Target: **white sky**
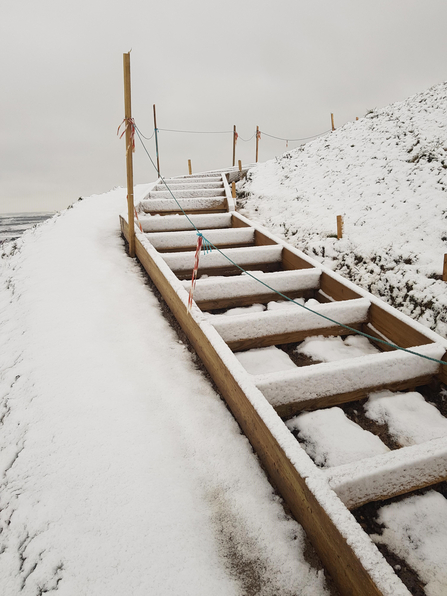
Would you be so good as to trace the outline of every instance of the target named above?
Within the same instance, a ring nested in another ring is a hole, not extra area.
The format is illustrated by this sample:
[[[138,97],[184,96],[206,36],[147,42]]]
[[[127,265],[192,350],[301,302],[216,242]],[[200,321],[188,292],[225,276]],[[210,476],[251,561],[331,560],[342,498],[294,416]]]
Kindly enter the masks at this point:
[[[141,130],[149,136],[153,131],[152,105],[156,103],[159,128],[190,130],[231,130],[235,123],[242,139],[251,137],[256,127],[275,136],[295,138],[317,134],[330,128],[330,113],[334,112],[336,127],[365,114],[367,109],[397,101],[447,79],[446,44],[447,3],[443,0],[379,0],[367,3],[362,0],[229,0],[225,2],[165,0],[157,2],[102,0],[3,0],[0,27],[1,71],[0,109],[1,127],[0,212],[59,210],[81,197],[125,185],[124,141],[116,138],[116,130],[123,118],[122,54],[131,49],[133,114]],[[195,135],[160,132],[160,166],[163,175],[187,174],[187,158],[192,160],[194,172],[232,164],[232,135]],[[155,180],[156,174],[139,145],[135,159],[135,183]],[[262,137],[260,144],[261,162],[287,150],[284,142]],[[255,141],[238,142],[237,157],[245,163],[254,161]],[[153,139],[147,146],[154,153]]]

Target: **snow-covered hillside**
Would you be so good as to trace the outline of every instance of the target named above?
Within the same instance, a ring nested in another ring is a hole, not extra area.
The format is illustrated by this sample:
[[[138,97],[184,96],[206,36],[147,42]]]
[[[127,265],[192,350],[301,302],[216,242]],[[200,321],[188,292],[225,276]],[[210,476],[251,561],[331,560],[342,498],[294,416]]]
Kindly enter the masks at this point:
[[[259,165],[250,171],[246,182],[239,185],[239,205],[245,215],[262,223],[296,246],[441,334],[447,336],[447,284],[441,280],[443,256],[447,251],[447,82],[403,101],[381,109],[371,110],[366,117],[271,161]],[[338,241],[336,237],[336,215],[344,215],[344,238]]]

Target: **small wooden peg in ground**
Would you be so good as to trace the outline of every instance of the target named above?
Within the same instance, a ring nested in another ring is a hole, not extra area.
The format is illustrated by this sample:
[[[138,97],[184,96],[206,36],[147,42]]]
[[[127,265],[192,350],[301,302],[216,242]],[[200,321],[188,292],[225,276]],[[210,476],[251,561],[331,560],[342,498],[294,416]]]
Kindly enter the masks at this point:
[[[332,131],[335,131],[334,116],[333,112],[332,114],[331,112],[331,117]]]
[[[358,119],[360,118],[356,117],[356,121],[360,120]]]
[[[242,164],[241,160],[238,160],[238,163],[239,171],[242,171]]]
[[[192,175],[192,168],[191,161],[192,160],[188,159],[188,165],[189,175]]]
[[[234,125],[233,130],[233,158],[232,163],[233,167],[235,166],[235,162],[236,146],[237,137],[238,137],[236,129],[236,125]]]
[[[236,186],[235,182],[232,182],[232,195],[233,199],[236,198]]]
[[[258,161],[259,143],[260,133],[259,126],[257,126],[256,129],[256,164]]]
[[[341,239],[343,236],[343,216],[339,215],[337,217],[337,239]]]
[[[443,278],[442,276],[443,281],[447,282],[447,254],[445,254],[444,257],[443,274]]]

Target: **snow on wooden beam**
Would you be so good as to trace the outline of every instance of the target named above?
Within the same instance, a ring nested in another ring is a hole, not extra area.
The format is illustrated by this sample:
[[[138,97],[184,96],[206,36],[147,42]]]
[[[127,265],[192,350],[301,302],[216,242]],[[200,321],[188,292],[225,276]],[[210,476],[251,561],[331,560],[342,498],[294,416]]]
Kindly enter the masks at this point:
[[[195,250],[197,242],[197,232],[195,231],[185,231],[163,232],[150,233],[146,236],[153,246],[159,251],[168,250]],[[216,246],[247,245],[254,243],[254,228],[230,228],[209,230],[203,235]]]
[[[173,194],[177,200],[184,199],[207,197],[205,198],[222,197],[226,194],[223,188],[199,189],[172,189],[172,193],[169,190],[151,190],[145,198],[145,200],[172,199],[172,195]]]
[[[243,349],[254,342],[255,345],[272,345],[272,341],[276,343],[287,343],[298,340],[289,339],[294,333],[303,332],[305,337],[308,330],[320,330],[339,327],[326,319],[296,304],[295,308],[291,308],[233,316],[219,315],[212,318],[211,322],[219,333],[232,349]],[[355,300],[336,303],[321,304],[312,309],[342,324],[364,323],[367,319],[370,302],[364,298]],[[260,343],[262,338],[271,343]],[[278,342],[278,338],[286,340]]]
[[[281,416],[285,416],[289,412],[316,407],[322,407],[356,399],[357,392],[362,392],[365,388],[374,391],[402,382],[406,384],[415,379],[422,379],[426,382],[428,377],[439,373],[440,364],[402,351],[397,350],[392,352],[387,352],[355,358],[351,360],[317,364],[292,370],[256,376],[255,383]],[[444,353],[444,348],[435,343],[413,348],[416,352],[438,360]],[[326,399],[332,396],[337,399]],[[347,304],[344,302],[336,304]]]
[[[282,299],[279,295],[274,293],[255,279],[243,274],[237,277],[198,279],[194,295],[194,299],[201,309],[209,310],[211,308],[224,308],[237,302],[239,304],[247,297],[248,303],[259,302],[266,297],[268,301]],[[321,272],[318,268],[293,271],[282,271],[270,273],[257,272],[254,277],[280,292],[287,295],[292,294],[302,294],[309,290],[317,290],[319,286],[319,280]],[[189,290],[190,282],[183,282],[184,288]],[[236,228],[242,230],[248,228]]]
[[[178,202],[183,210],[187,212],[193,212],[211,210],[226,210],[226,201],[225,197],[218,197],[212,198],[204,197],[200,198],[179,199]],[[140,205],[143,211],[147,213],[174,212],[180,212],[181,210],[175,199],[149,199],[141,202]]]
[[[193,226],[185,215],[175,214],[177,215],[139,215],[139,219],[144,232],[165,232],[172,231],[193,230]],[[188,216],[192,223],[200,230],[215,228],[229,228],[232,224],[232,217],[230,213],[221,213],[217,214],[195,214]]]
[[[225,253],[233,262],[242,267],[272,263],[280,263],[281,259],[282,247],[278,245],[273,246],[241,248],[234,248],[226,249]],[[183,272],[191,271],[194,265],[195,251],[189,252],[180,252],[163,254],[163,258],[170,268],[176,272]],[[200,255],[199,276],[204,269],[207,270],[217,268],[230,267],[231,263],[224,255],[217,251],[212,252]]]
[[[424,487],[431,486],[447,479],[447,438],[443,437],[428,442],[403,448],[328,470],[326,473],[330,486],[349,509],[353,509],[366,503],[390,498],[401,494],[405,494]]]

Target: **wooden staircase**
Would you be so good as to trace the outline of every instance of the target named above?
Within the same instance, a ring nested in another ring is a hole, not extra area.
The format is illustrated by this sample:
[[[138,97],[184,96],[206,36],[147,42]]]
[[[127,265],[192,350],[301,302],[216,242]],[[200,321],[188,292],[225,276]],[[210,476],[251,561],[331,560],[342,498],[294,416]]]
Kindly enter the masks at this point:
[[[236,212],[229,185],[242,174],[234,170],[159,181],[137,207],[143,232],[136,232],[136,255],[160,291],[210,373],[244,432],[254,447],[272,481],[308,534],[323,562],[343,595],[403,595],[409,592],[348,510],[362,504],[409,492],[447,480],[447,437],[399,449],[344,466],[322,470],[315,465],[282,421],[304,410],[314,410],[363,399],[373,392],[385,389],[394,391],[412,389],[435,382],[447,383],[447,367],[379,342],[383,340],[434,359],[446,361],[447,341],[303,254]],[[250,376],[235,356],[240,351],[271,346],[291,346],[311,336],[349,336],[357,331],[367,333],[381,353],[341,361],[316,364],[285,371]],[[200,257],[199,273],[191,315],[186,308],[198,235],[179,207],[178,203],[205,237],[223,252],[213,251]],[[281,299],[277,292],[291,299],[313,299],[312,312],[297,306],[259,312],[224,313],[230,309],[261,305]],[[126,218],[121,216],[121,228],[126,239],[128,234]]]

